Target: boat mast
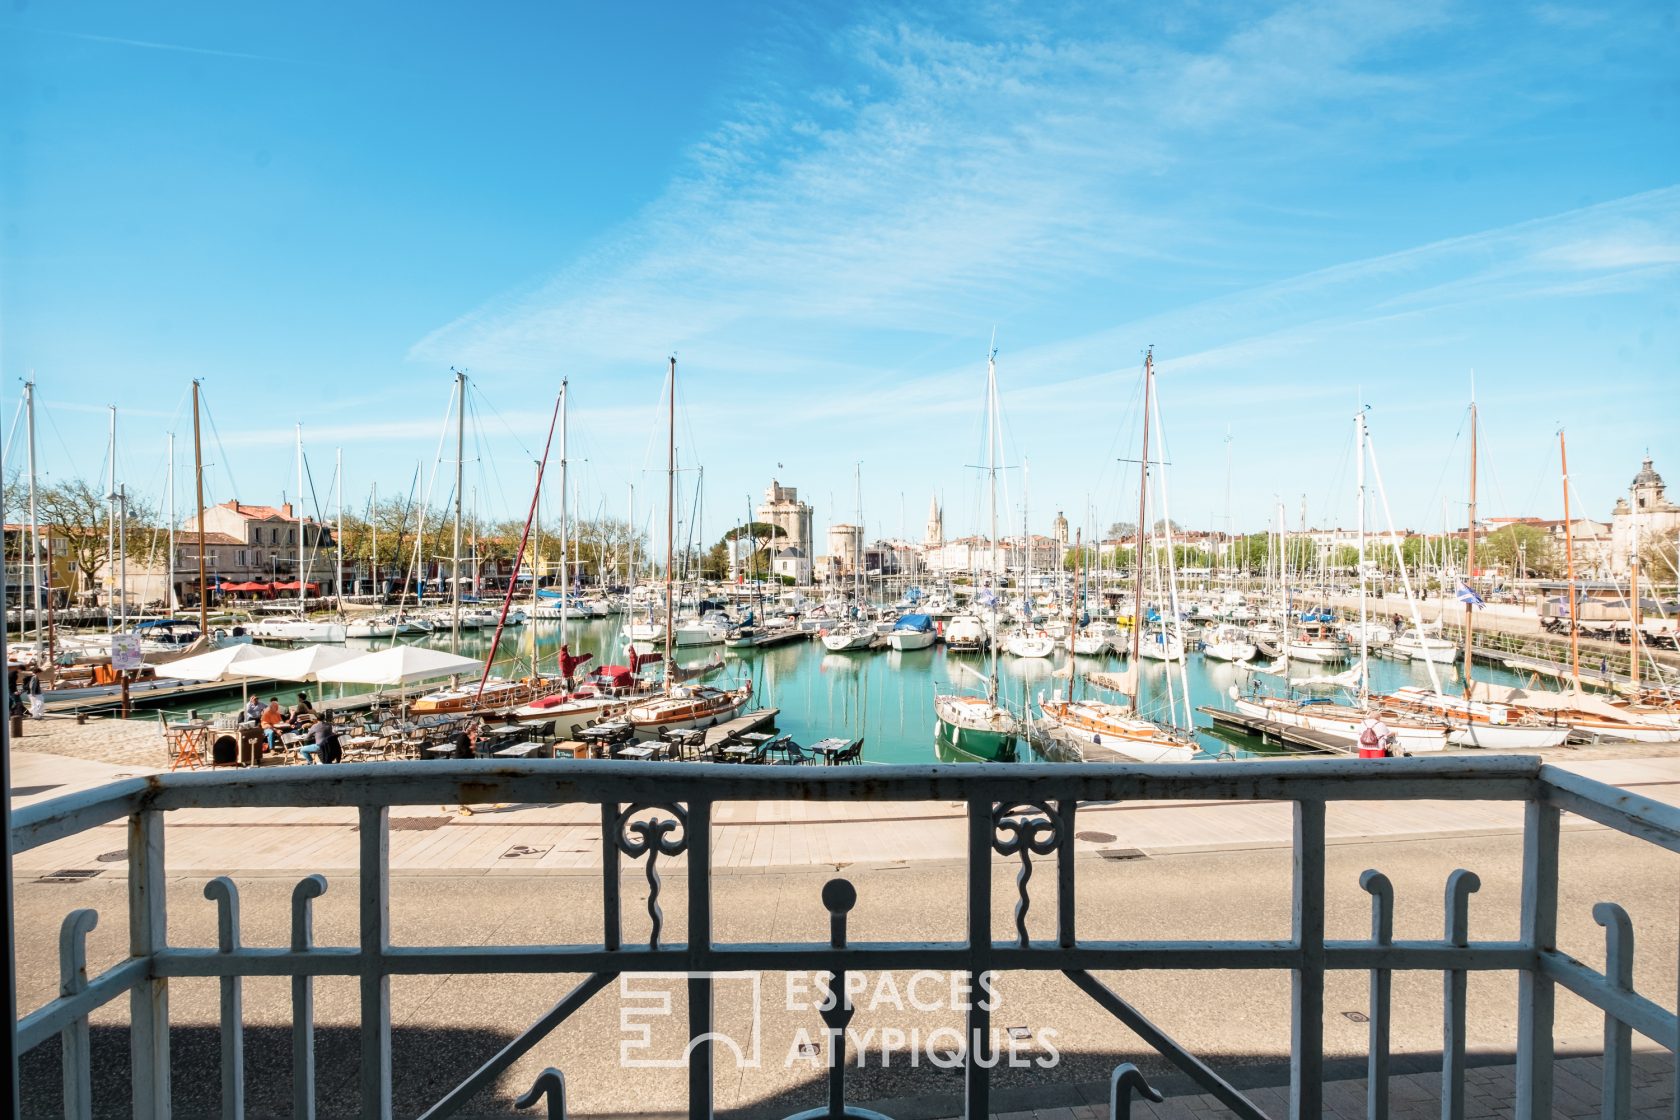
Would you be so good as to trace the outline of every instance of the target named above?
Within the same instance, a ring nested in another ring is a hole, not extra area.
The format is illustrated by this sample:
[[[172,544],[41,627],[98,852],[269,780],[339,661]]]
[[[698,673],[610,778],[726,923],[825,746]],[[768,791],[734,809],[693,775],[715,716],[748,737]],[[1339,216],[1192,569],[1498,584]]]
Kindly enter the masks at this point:
[[[176,605],[175,588],[175,537],[176,521],[175,498],[175,435],[171,431],[168,435],[168,522],[168,551],[166,573],[167,583],[165,600],[168,611],[172,616]]]
[[[33,588],[34,621],[36,632],[36,648],[39,649],[43,611],[42,586],[40,567],[41,548],[37,498],[34,384],[32,380],[24,384],[27,407],[27,437],[29,480],[29,502],[31,565],[31,577]]]
[[[116,535],[116,506],[117,496],[115,475],[117,412],[114,405],[109,407],[108,484],[107,494],[108,514],[106,577],[108,586],[115,589]],[[107,595],[107,634],[113,634],[115,629],[115,613],[112,596]]]
[[[200,381],[194,378],[192,387],[195,471],[198,589],[200,630],[201,634],[208,632],[207,613],[207,601],[202,453],[200,435]]]
[[[1576,579],[1572,532],[1569,509],[1569,480],[1565,434],[1561,428],[1558,434],[1559,440],[1563,490],[1563,500],[1570,624],[1571,672],[1575,691],[1580,692],[1579,631],[1578,621],[1579,605],[1576,593]]]
[[[466,375],[463,371],[456,371],[457,446],[455,466],[454,505],[451,581],[451,652],[459,653],[460,621],[460,567],[462,499],[464,453],[464,418]]]
[[[856,511],[858,524],[858,544],[854,577],[854,595],[856,615],[861,618],[864,604],[863,573],[864,542],[865,538],[861,491],[861,460],[855,464]]]
[[[1640,684],[1640,661],[1641,611],[1639,599],[1639,524],[1636,518],[1631,524],[1629,561],[1630,569],[1630,636],[1630,686],[1636,698]]]
[[[996,707],[998,696],[998,649],[1001,637],[998,631],[998,603],[1002,594],[1002,579],[999,567],[997,504],[997,452],[1000,440],[997,430],[997,401],[995,371],[995,357],[997,352],[995,345],[988,356],[988,447],[987,451],[990,500],[990,530],[993,594],[990,643],[991,653],[987,700],[989,705]]]
[[[371,539],[370,550],[370,564],[373,593],[377,603],[383,599],[379,586],[378,549],[377,528],[379,516],[377,505],[377,480],[372,485],[370,508]]]
[[[342,487],[342,448],[335,451],[335,501],[337,508],[337,516],[335,538],[336,552],[335,585],[341,613],[345,608],[345,599],[342,586],[344,566],[343,561],[343,510]]]
[[[1475,574],[1476,523],[1477,519],[1477,407],[1473,394],[1470,406],[1470,464],[1465,589],[1470,589],[1469,581]],[[1466,600],[1465,609],[1463,665],[1464,699],[1470,699],[1473,691],[1472,673],[1473,655],[1474,603]]]
[[[1365,427],[1364,408],[1362,404],[1355,417],[1356,445],[1357,508],[1356,515],[1357,532],[1359,596],[1359,659],[1360,673],[1357,694],[1359,704],[1363,708],[1368,694],[1368,665],[1369,643],[1365,563],[1367,543],[1366,538]]]
[[[560,512],[561,584],[561,643],[566,644],[569,618],[569,598],[571,585],[569,565],[570,534],[569,529],[567,436],[567,412],[569,400],[569,381],[563,378],[560,397]]]
[[[540,577],[542,570],[540,555],[542,543],[540,513],[540,498],[543,466],[541,460],[533,460],[536,470],[535,486],[538,497],[533,503],[532,520],[532,556],[531,579],[532,584],[531,617],[532,654],[533,672],[540,677],[535,624],[538,618]]]
[[[674,536],[675,526],[675,454],[674,410],[676,382],[676,360],[673,354],[669,359],[668,374],[668,456],[667,479],[667,542],[665,572],[665,621],[664,644],[665,678],[666,688],[670,687],[674,679],[673,632],[674,624],[673,599]]]
[[[300,620],[306,615],[306,604],[304,550],[305,545],[304,528],[304,466],[301,431],[301,420],[296,423],[297,517],[297,531],[298,539],[296,577],[298,585],[298,607]]]
[[[1023,570],[1022,601],[1025,629],[1030,632],[1032,628],[1032,551],[1029,508],[1030,498],[1030,459],[1023,458],[1022,471],[1023,495],[1023,533],[1022,542],[1025,553]]]
[[[1135,529],[1134,582],[1134,608],[1132,622],[1131,664],[1135,667],[1139,664],[1143,618],[1144,548],[1149,470],[1149,417],[1153,375],[1151,346],[1146,352],[1144,396],[1143,401],[1142,448],[1140,460],[1140,487],[1138,520]],[[1132,704],[1134,711],[1138,706],[1138,685],[1134,685]]]

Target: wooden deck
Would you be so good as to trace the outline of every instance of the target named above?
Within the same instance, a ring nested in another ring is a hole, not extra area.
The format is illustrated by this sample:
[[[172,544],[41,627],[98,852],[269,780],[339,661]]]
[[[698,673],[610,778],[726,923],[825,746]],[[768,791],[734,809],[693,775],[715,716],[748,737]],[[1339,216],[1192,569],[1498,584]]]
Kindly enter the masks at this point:
[[[1358,752],[1353,740],[1318,730],[1305,728],[1203,705],[1196,710],[1207,715],[1220,727],[1257,736],[1264,741],[1313,752],[1352,755]]]
[[[712,748],[733,737],[750,732],[771,724],[779,713],[779,708],[765,708],[750,712],[707,729],[704,744],[706,748]]]

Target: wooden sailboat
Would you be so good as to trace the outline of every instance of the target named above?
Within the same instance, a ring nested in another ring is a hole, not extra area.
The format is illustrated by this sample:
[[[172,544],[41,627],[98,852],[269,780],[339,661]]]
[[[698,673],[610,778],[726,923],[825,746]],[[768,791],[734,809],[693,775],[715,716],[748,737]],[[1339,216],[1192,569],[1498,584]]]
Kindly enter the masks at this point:
[[[665,619],[663,628],[665,688],[660,695],[644,700],[630,707],[624,716],[642,738],[657,738],[663,731],[708,727],[732,718],[752,697],[752,685],[750,679],[736,689],[721,689],[709,686],[678,684],[678,672],[673,653],[675,496],[675,420],[676,358],[669,358],[668,390],[667,542],[664,591]]]
[[[1200,753],[1192,732],[1145,718],[1138,713],[1139,655],[1145,639],[1141,625],[1149,468],[1150,413],[1153,390],[1152,350],[1146,354],[1143,405],[1143,432],[1140,462],[1140,496],[1134,568],[1134,624],[1131,629],[1132,659],[1128,669],[1117,677],[1105,676],[1103,681],[1129,696],[1126,704],[1089,699],[1074,699],[1075,669],[1072,649],[1065,669],[1068,679],[1067,694],[1058,689],[1048,699],[1041,693],[1038,698],[1038,730],[1052,741],[1073,747],[1087,760],[1109,753],[1140,762],[1190,762]]]
[[[1569,481],[1565,435],[1561,429],[1558,434],[1562,475],[1567,579],[1569,588],[1571,689],[1564,691],[1545,690],[1532,684],[1517,688],[1477,681],[1471,696],[1526,712],[1541,720],[1550,719],[1588,735],[1609,740],[1651,743],[1680,742],[1680,720],[1671,709],[1615,703],[1584,692],[1580,675],[1579,618],[1580,601],[1577,597],[1572,528],[1569,509]]]
[[[1384,697],[1372,697],[1367,690],[1369,655],[1366,609],[1365,553],[1366,549],[1365,512],[1367,503],[1365,474],[1369,439],[1363,407],[1355,416],[1360,625],[1358,629],[1360,645],[1358,667],[1346,673],[1321,681],[1332,688],[1346,687],[1353,691],[1353,704],[1256,694],[1233,696],[1234,707],[1241,713],[1289,725],[1322,731],[1346,740],[1350,745],[1357,741],[1367,716],[1376,715],[1386,724],[1401,750],[1406,754],[1439,752],[1446,747],[1448,725],[1438,717],[1407,711]],[[1286,644],[1283,674],[1287,675],[1287,658],[1294,655],[1294,643]],[[1402,561],[1401,576],[1410,601],[1409,586]]]
[[[1001,576],[998,566],[997,478],[1001,434],[999,430],[994,348],[988,356],[987,405],[988,427],[987,471],[989,476],[992,583],[988,593],[992,639],[985,695],[954,693],[936,695],[934,702],[937,744],[954,760],[987,761],[1013,759],[1020,728],[1016,716],[999,703],[998,676],[998,608],[1002,595]]]
[[[1571,729],[1555,718],[1544,719],[1508,705],[1476,699],[1473,666],[1474,612],[1478,602],[1467,581],[1475,575],[1477,500],[1478,415],[1473,393],[1470,408],[1470,457],[1466,576],[1460,596],[1465,606],[1462,673],[1465,687],[1460,698],[1444,693],[1430,668],[1432,688],[1403,687],[1382,698],[1402,711],[1439,718],[1448,724],[1447,741],[1456,747],[1530,749],[1563,745]],[[1425,662],[1435,663],[1436,657],[1424,657]]]

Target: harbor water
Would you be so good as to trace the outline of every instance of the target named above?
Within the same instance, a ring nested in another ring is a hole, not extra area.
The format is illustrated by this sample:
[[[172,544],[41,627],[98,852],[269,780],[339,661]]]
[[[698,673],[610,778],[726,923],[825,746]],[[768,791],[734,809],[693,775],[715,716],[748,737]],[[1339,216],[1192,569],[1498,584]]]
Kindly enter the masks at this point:
[[[864,760],[875,763],[926,763],[940,760],[932,706],[937,693],[983,691],[989,655],[947,653],[942,644],[916,651],[873,649],[834,654],[813,637],[763,649],[727,650],[721,645],[678,648],[677,662],[690,667],[721,658],[725,666],[705,683],[731,686],[750,679],[755,691],[751,707],[778,707],[777,728],[803,745],[829,737],[864,738]],[[1207,758],[1278,754],[1248,735],[1213,729],[1199,706],[1231,707],[1231,689],[1281,690],[1281,679],[1192,652],[1183,667],[1145,659],[1140,669],[1142,714],[1165,721],[1174,707],[1182,724],[1185,709],[1181,680],[1186,679],[1198,741]],[[499,676],[529,675],[534,652],[543,673],[553,675],[562,643],[575,655],[593,654],[585,669],[626,661],[621,617],[584,621],[542,621],[505,629],[493,669]],[[1002,701],[1018,713],[1029,711],[1038,698],[1068,687],[1065,650],[1049,658],[999,657],[999,690]],[[1371,658],[1370,688],[1380,693],[1405,685],[1428,685],[1430,676],[1422,663]],[[1076,658],[1077,693],[1114,701],[1122,698],[1087,683],[1085,675],[1124,669],[1125,659],[1104,656]],[[330,697],[367,690],[351,686],[286,684],[258,686],[264,699],[275,694],[286,704],[301,690]],[[349,648],[373,650],[401,642],[452,648],[448,633],[396,639],[350,639]],[[487,629],[461,634],[458,651],[481,658],[489,652],[493,632]],[[1296,664],[1290,672],[1298,678],[1333,674],[1348,667]],[[1517,677],[1504,669],[1478,666],[1477,678],[1515,685]],[[228,697],[195,705],[201,711],[229,710],[240,703],[236,691]],[[1455,665],[1435,666],[1444,689],[1461,683]],[[1025,739],[1016,752],[1017,761],[1041,760]]]

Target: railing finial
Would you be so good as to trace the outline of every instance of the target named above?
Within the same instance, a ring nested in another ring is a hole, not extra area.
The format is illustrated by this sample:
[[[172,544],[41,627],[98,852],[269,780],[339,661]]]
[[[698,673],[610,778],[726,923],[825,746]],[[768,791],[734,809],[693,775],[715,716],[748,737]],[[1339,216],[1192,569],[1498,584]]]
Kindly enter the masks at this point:
[[[549,1120],[566,1120],[565,1080],[562,1072],[549,1066],[537,1077],[530,1090],[516,1100],[515,1107],[521,1110],[533,1108],[546,1096],[547,1108]]]
[[[1131,1113],[1131,1097],[1134,1090],[1145,1100],[1157,1103],[1164,1101],[1163,1095],[1148,1083],[1138,1068],[1133,1063],[1123,1063],[1114,1069],[1111,1079],[1110,1104],[1110,1120],[1129,1120]]]

